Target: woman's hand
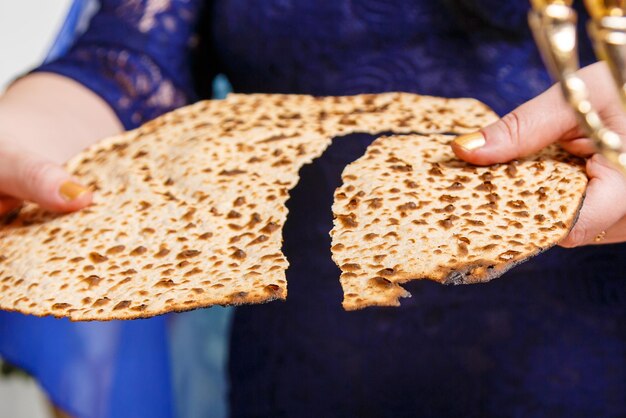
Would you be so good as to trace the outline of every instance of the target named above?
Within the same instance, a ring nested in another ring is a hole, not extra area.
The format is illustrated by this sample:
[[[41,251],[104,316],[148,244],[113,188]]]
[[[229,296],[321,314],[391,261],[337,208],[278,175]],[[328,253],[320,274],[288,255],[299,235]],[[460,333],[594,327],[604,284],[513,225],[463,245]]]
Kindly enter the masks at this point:
[[[58,165],[36,154],[25,151],[12,142],[0,139],[0,215],[5,214],[19,207],[23,201],[31,201],[46,209],[58,212],[68,212],[78,210],[88,205],[91,201],[91,194],[89,190],[74,180]]]
[[[558,143],[569,152],[582,157],[592,157],[587,160],[586,170],[590,179],[585,199],[578,220],[569,234],[559,245],[566,247],[573,247],[591,244],[625,242],[626,238],[626,177],[599,155],[595,155],[592,141],[584,136],[572,111],[563,98],[558,84],[521,106],[495,123],[476,133],[457,137],[453,143],[453,149],[457,156],[466,161],[481,165],[500,163],[532,154],[552,143]],[[609,71],[602,62],[582,69],[579,74],[589,88],[591,99],[607,126],[626,138],[626,118]]]
[[[14,83],[0,99],[0,216],[17,208],[25,201],[34,202],[46,209],[58,212],[68,212],[78,210],[90,204],[92,196],[90,191],[80,184],[61,168],[60,164],[98,139],[121,132],[122,126],[108,105],[99,97],[85,87],[70,79],[55,74],[37,73],[25,77]]]

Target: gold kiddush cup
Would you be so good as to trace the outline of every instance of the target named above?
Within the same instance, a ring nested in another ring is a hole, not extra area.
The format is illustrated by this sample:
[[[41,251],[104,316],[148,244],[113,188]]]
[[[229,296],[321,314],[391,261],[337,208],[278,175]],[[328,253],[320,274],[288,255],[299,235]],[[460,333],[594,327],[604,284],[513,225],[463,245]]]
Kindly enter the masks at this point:
[[[585,132],[595,143],[597,151],[619,167],[626,176],[626,155],[621,138],[617,133],[607,128],[589,100],[588,90],[584,82],[576,73],[579,68],[576,27],[577,15],[572,6],[572,0],[531,0],[532,9],[529,13],[529,23],[537,44],[548,69],[554,78],[559,81],[565,98],[576,114],[579,121]],[[588,29],[598,58],[607,62],[618,89],[622,104],[626,108],[626,0],[585,0],[585,5],[591,17]]]

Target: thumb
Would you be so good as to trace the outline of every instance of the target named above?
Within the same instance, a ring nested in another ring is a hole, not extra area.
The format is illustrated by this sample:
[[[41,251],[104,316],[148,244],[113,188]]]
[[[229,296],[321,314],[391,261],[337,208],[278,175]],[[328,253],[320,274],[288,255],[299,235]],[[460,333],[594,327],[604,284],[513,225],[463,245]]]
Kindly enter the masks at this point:
[[[0,194],[21,200],[26,200],[39,204],[42,208],[58,212],[69,212],[78,210],[91,203],[92,196],[89,190],[72,179],[73,178],[59,166],[43,158],[14,147],[5,144],[0,146]]]
[[[475,133],[459,136],[452,143],[453,150],[458,157],[473,164],[486,165],[505,162],[532,154],[554,142],[575,137],[580,132],[575,117],[565,102],[557,85],[522,105],[496,122]]]

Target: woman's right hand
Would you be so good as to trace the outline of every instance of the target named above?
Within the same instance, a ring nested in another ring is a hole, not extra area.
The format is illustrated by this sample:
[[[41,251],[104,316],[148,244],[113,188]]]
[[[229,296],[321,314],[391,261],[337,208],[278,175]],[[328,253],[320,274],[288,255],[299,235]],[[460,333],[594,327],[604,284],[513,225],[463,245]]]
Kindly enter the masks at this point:
[[[484,128],[478,133],[457,137],[452,146],[457,156],[466,161],[480,165],[486,165],[505,162],[532,154],[553,143],[557,143],[566,150],[581,157],[588,157],[586,168],[589,179],[585,198],[575,225],[560,245],[565,247],[626,242],[626,177],[603,157],[597,154],[593,141],[586,137],[570,107],[564,99],[559,86],[555,85],[535,98],[522,105],[495,123]],[[626,137],[626,117],[606,63],[600,62],[580,70],[578,74],[587,84],[593,102],[606,125],[622,137]]]
[[[69,212],[78,210],[90,204],[92,196],[88,188],[81,185],[59,166],[43,157],[20,148],[15,141],[0,139],[0,216],[20,207],[24,201],[34,202],[45,209],[57,212]]]

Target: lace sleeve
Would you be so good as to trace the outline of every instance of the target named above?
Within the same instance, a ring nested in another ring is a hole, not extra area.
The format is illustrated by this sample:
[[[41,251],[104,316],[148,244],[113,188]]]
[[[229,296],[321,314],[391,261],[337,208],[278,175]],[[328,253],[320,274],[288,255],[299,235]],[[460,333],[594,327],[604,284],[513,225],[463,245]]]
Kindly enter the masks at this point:
[[[92,90],[108,102],[126,128],[130,129],[167,111],[182,106],[195,98],[191,76],[191,50],[195,41],[195,30],[201,6],[204,2],[200,0],[101,0],[99,9],[92,18],[86,31],[76,41],[68,52],[55,60],[39,67],[34,71],[53,72],[72,78]]]

